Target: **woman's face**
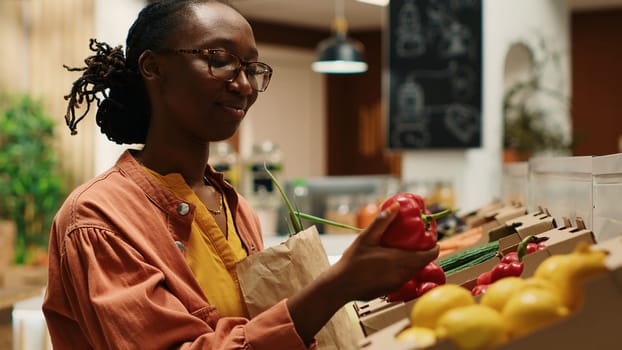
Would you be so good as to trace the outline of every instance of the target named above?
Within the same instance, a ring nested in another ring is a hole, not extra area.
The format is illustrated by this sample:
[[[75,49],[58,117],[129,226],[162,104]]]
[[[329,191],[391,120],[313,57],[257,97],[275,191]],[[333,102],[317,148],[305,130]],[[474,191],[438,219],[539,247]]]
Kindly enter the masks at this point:
[[[158,53],[159,78],[155,88],[151,92],[152,107],[151,126],[159,129],[168,139],[175,138],[185,141],[209,142],[223,140],[232,136],[238,128],[251,105],[256,101],[258,94],[251,86],[244,71],[240,72],[233,82],[224,81],[211,75],[206,58],[198,55],[178,53]],[[220,49],[237,56],[243,61],[258,61],[258,54],[252,30],[247,21],[235,10],[225,5],[217,3],[206,3],[194,6],[189,16],[184,16],[178,29],[173,30],[168,41],[168,49]]]

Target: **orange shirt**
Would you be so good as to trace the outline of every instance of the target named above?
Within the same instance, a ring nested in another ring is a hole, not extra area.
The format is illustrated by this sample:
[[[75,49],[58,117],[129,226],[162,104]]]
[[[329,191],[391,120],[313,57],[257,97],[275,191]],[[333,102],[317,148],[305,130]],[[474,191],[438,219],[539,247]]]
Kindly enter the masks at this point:
[[[188,244],[187,261],[205,295],[210,303],[216,306],[222,316],[248,316],[245,308],[236,273],[235,264],[247,255],[233,223],[231,212],[226,200],[223,201],[227,222],[228,237],[226,237],[217,224],[214,218],[197,196],[186,183],[181,175],[177,173],[162,175],[144,167],[162,186],[167,188],[182,200],[193,204],[197,207],[192,225]]]
[[[42,307],[54,349],[138,349],[142,348],[173,349],[208,349],[301,350],[307,348],[298,335],[290,316],[285,299],[251,319],[236,317],[221,317],[215,306],[208,303],[203,292],[187,262],[189,239],[196,208],[193,204],[182,201],[161,185],[126,150],[111,169],[73,190],[59,210],[50,231],[48,283]],[[247,201],[225,182],[221,174],[208,167],[206,173],[226,194],[237,232],[249,254],[255,254],[263,249],[259,220]]]

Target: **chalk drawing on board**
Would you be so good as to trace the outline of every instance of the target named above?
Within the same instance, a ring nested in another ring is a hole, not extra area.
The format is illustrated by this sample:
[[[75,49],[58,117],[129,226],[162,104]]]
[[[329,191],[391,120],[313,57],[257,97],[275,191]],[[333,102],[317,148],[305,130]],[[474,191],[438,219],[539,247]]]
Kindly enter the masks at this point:
[[[388,139],[391,148],[459,148],[481,146],[481,0],[394,0],[389,4],[390,24],[389,59],[390,65]]]
[[[429,80],[446,80],[449,84],[448,90],[451,94],[453,101],[467,101],[472,98],[476,91],[477,77],[473,69],[467,65],[451,60],[446,68],[439,69],[413,70],[409,72],[404,83],[400,84],[397,89],[398,93],[398,113],[401,109],[400,107],[405,94],[411,98],[416,98],[417,106],[420,110],[425,102],[423,85],[418,81]]]
[[[422,87],[415,80],[413,75],[409,75],[404,81],[404,82],[397,87],[397,108],[396,119],[403,121],[408,121],[419,116],[422,116],[424,111],[425,99],[424,93]]]
[[[425,147],[429,145],[431,140],[431,137],[427,123],[423,121],[419,121],[415,122],[410,122],[398,123],[397,127],[393,129],[393,132],[391,136],[393,138],[392,142],[393,144],[406,145],[417,147]]]
[[[413,0],[405,1],[400,11],[395,32],[396,34],[395,47],[396,53],[398,57],[410,58],[420,56],[426,52],[426,43],[422,27],[418,9],[415,5]]]
[[[449,62],[449,74],[451,77],[452,98],[457,101],[469,101],[474,96],[478,79],[473,68],[466,64],[462,64],[455,61]]]
[[[447,128],[456,138],[464,143],[468,143],[480,130],[479,115],[479,111],[467,105],[456,104],[452,104],[446,107],[444,118],[444,123]]]
[[[454,12],[461,8],[454,5],[448,8],[439,2],[431,0],[429,3],[425,12],[429,22],[427,26],[427,41],[432,42],[437,42],[437,52],[440,58],[451,58],[468,57],[472,59],[476,58],[477,54],[476,49],[476,43],[471,32],[467,26],[461,23]],[[417,9],[418,14],[421,11]]]

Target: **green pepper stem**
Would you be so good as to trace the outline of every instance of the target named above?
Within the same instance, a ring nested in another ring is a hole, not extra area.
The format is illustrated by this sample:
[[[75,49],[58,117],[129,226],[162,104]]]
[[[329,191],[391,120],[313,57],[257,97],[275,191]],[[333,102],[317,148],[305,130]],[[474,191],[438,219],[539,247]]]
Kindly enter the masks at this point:
[[[304,213],[297,211],[295,211],[295,215],[303,219],[314,222],[328,225],[340,228],[342,228],[359,232],[363,231],[363,229],[359,228],[333,221],[322,218],[309,214]]]
[[[427,228],[431,221],[435,221],[450,214],[452,212],[449,208],[444,210],[436,213],[430,214],[426,214],[422,213],[421,216]]]
[[[518,246],[517,247],[517,251],[519,262],[522,262],[523,258],[527,253],[527,245],[535,240],[536,237],[533,235],[529,235],[519,242]]]

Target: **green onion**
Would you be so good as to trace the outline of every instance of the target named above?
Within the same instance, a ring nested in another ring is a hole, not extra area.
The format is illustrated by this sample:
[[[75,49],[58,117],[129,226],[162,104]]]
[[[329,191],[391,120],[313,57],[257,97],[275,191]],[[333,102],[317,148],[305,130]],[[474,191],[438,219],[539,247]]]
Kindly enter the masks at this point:
[[[300,218],[310,221],[323,224],[330,225],[336,227],[350,230],[354,231],[359,232],[363,231],[363,229],[336,222],[304,213],[297,211],[294,214]]]
[[[281,195],[288,209],[291,222],[292,227],[293,225],[294,233],[290,232],[289,237],[303,230],[303,226],[301,221],[299,217],[294,213],[296,213],[292,205],[284,191],[273,174],[269,170],[265,162],[264,163],[264,168],[270,177],[272,181],[277,188]]]
[[[264,164],[264,168],[279,192],[288,209],[289,215],[291,222],[288,223],[288,228],[290,228],[289,236],[295,235],[297,233],[302,231],[303,229],[301,218],[310,221],[345,229],[351,230],[357,232],[363,231],[363,229],[355,227],[318,217],[295,210],[292,204],[274,175],[269,170],[265,162]],[[291,231],[293,226],[293,232]]]

